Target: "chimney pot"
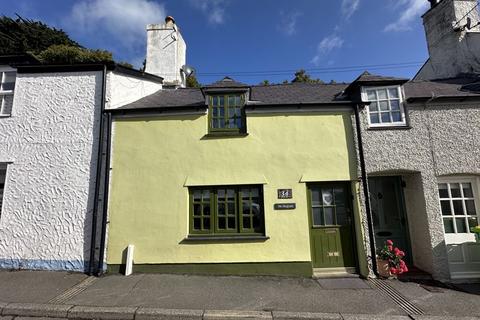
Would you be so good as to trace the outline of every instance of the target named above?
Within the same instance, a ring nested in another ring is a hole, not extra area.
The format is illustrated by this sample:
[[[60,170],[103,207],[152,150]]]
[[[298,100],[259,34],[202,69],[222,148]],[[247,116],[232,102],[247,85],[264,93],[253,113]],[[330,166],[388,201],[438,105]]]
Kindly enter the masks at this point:
[[[165,19],[165,23],[168,24],[169,22],[173,22],[171,23],[175,24],[175,21],[173,17],[171,16],[167,16]]]

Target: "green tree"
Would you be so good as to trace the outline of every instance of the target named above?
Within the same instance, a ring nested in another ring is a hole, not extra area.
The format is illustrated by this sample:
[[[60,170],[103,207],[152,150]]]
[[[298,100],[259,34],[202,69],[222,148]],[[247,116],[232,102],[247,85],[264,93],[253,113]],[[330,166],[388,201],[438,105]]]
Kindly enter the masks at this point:
[[[295,76],[293,80],[290,82],[295,83],[325,83],[321,80],[312,78],[309,74],[308,75],[304,69],[301,69],[296,72],[295,71]]]
[[[0,55],[30,54],[34,56],[43,63],[70,64],[77,63],[91,63],[112,61],[112,54],[104,50],[93,50],[84,48],[78,43],[70,38],[67,33],[60,29],[53,28],[39,21],[30,20],[17,15],[16,19],[5,16],[0,16]]]
[[[198,81],[195,75],[192,73],[191,75],[186,78],[186,87],[191,88],[200,88],[201,86],[201,85]]]
[[[269,80],[264,80],[258,84],[262,85],[267,86],[271,84]]]
[[[134,66],[130,63],[125,61],[124,61],[117,62],[118,65],[128,68],[134,69]],[[141,69],[140,71],[142,71]]]

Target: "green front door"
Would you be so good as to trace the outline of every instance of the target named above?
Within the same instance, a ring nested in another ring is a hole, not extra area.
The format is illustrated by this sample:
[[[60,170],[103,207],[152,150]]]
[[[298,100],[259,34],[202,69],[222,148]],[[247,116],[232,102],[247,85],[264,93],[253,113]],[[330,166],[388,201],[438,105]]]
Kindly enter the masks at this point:
[[[350,183],[324,183],[320,184],[312,184],[308,186],[309,215],[312,258],[312,263],[314,268],[332,268],[343,267],[347,268],[356,266],[352,210],[350,188]]]

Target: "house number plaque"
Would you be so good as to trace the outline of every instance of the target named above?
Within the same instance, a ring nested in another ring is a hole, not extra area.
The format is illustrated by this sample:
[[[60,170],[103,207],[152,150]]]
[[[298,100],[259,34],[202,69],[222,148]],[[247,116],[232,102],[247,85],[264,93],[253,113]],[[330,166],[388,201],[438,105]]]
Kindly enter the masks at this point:
[[[277,189],[278,200],[279,199],[291,199],[292,197],[292,189]]]

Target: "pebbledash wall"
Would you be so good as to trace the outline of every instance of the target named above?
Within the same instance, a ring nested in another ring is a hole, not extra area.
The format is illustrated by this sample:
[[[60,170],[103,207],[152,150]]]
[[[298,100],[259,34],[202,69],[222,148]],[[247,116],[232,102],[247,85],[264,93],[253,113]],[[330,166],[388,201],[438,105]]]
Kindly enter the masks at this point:
[[[350,181],[355,195],[359,194],[350,117],[350,112],[320,112],[305,114],[292,113],[280,114],[247,114],[248,136],[240,137],[202,138],[207,132],[207,115],[153,116],[133,119],[115,118],[112,151],[112,169],[109,211],[108,265],[114,267],[124,263],[123,253],[130,243],[135,246],[134,265],[173,265],[169,272],[175,270],[175,264],[240,263],[298,263],[307,267],[306,273],[311,272],[311,264],[306,183],[317,181]],[[267,240],[258,242],[192,243],[184,242],[189,229],[188,187],[207,185],[238,185],[242,184],[263,184],[264,192],[265,224]],[[283,201],[276,199],[277,188],[292,187],[294,197],[289,201],[297,204],[295,210],[273,211],[273,203]],[[355,220],[360,269],[361,274],[366,274],[366,260],[363,245],[363,230],[359,227],[358,202],[355,202]]]
[[[15,269],[42,269],[84,271],[88,264],[90,250],[92,215],[95,187],[102,91],[103,71],[80,71],[74,72],[19,73],[16,80],[12,113],[10,117],[0,119],[0,163],[8,163],[2,210],[0,217],[0,268]],[[106,91],[107,105],[113,109],[161,89],[160,83],[114,72],[108,70]]]
[[[409,128],[401,129],[369,130],[366,110],[360,113],[361,131],[367,172],[369,176],[382,175],[401,175],[406,184],[404,191],[411,246],[414,264],[418,267],[432,274],[435,279],[450,280],[448,260],[438,193],[437,178],[450,175],[480,175],[480,142],[477,138],[480,134],[480,109],[475,102],[469,103],[454,102],[448,103],[433,102],[427,103],[406,104]],[[365,218],[365,207],[362,205],[362,213]]]

